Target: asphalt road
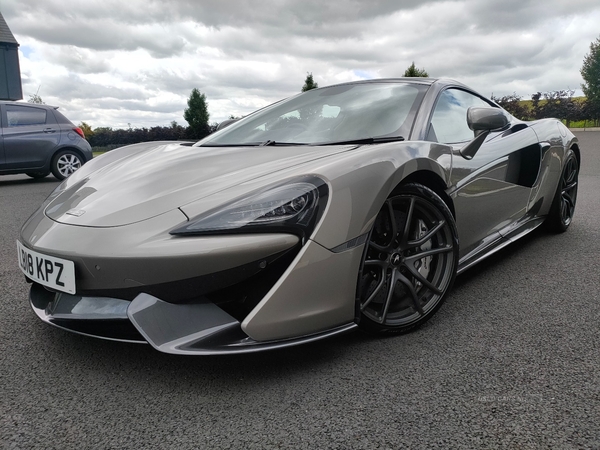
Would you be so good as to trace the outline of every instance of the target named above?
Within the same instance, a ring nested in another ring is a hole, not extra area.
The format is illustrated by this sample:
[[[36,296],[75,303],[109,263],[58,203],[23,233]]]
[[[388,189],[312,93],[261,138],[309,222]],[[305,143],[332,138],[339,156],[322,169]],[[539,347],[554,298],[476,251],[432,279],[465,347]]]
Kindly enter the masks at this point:
[[[302,347],[253,355],[218,357],[178,357],[158,353],[149,346],[114,343],[75,335],[45,325],[35,317],[27,302],[28,287],[17,267],[16,240],[20,226],[57,184],[53,177],[36,181],[23,176],[0,176],[0,448],[88,449],[103,448],[311,449],[488,448],[600,448],[600,229],[600,132],[580,132],[583,160],[576,217],[568,232],[557,236],[537,231],[459,277],[449,299],[435,317],[418,331],[400,337],[377,339],[356,333]]]

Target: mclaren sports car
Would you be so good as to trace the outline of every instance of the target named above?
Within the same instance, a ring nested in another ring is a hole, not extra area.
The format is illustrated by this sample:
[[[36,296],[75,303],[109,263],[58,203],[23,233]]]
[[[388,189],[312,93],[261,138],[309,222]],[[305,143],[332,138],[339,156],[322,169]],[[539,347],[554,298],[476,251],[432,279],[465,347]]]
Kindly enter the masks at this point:
[[[275,103],[224,127],[196,143],[154,142],[125,146],[94,159],[63,181],[23,226],[17,244],[19,266],[30,284],[30,303],[37,316],[46,323],[81,334],[120,341],[148,343],[161,352],[199,355],[251,352],[305,343],[359,328],[371,333],[404,333],[421,325],[439,310],[457,275],[541,225],[560,233],[571,225],[576,202],[580,152],[577,139],[558,119],[523,122],[461,83],[445,79],[403,78],[354,82],[315,89]]]

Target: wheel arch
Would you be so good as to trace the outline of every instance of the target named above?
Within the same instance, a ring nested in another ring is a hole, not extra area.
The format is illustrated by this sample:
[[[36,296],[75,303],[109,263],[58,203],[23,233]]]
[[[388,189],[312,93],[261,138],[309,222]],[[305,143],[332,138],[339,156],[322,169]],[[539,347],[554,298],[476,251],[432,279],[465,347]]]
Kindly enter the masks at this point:
[[[424,185],[435,192],[446,204],[453,215],[454,206],[446,193],[450,177],[451,157],[448,147],[435,144],[438,148],[431,149],[431,143],[419,142],[406,148],[397,148],[392,146],[376,158],[372,158],[365,162],[361,161],[349,170],[345,166],[341,174],[333,172],[333,176],[321,170],[315,170],[316,174],[321,176],[330,183],[331,193],[323,219],[317,227],[311,238],[326,248],[333,249],[364,235],[370,230],[383,204],[392,195],[403,185],[414,182]],[[336,169],[340,164],[336,161]]]
[[[572,149],[575,154],[579,168],[581,167],[581,155],[578,143],[573,143],[570,148]]]
[[[419,170],[410,174],[404,178],[402,180],[393,190],[390,195],[392,195],[404,185],[410,183],[419,183],[433,190],[446,204],[450,210],[454,218],[456,219],[455,209],[452,201],[446,192],[447,187],[445,182],[436,172],[429,170]]]
[[[58,154],[59,154],[64,151],[71,151],[75,153],[80,157],[82,161],[82,165],[86,163],[87,161],[86,157],[85,156],[81,150],[75,147],[68,146],[64,146],[59,148],[54,151],[50,159],[50,165],[54,161]]]

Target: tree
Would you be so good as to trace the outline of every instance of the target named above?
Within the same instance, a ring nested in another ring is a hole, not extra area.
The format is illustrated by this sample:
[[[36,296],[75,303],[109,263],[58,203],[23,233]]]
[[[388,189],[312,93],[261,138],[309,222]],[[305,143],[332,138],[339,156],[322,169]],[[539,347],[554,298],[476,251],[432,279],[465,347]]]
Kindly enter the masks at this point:
[[[78,126],[83,132],[86,139],[90,140],[89,139],[94,133],[90,125],[85,122],[81,122]]]
[[[515,117],[521,120],[529,120],[529,110],[521,101],[521,97],[515,93],[511,95],[507,95],[500,98],[495,97],[492,93],[491,99]]]
[[[44,104],[44,103],[41,97],[36,93],[37,94],[34,94],[30,95],[30,97],[28,101],[29,103],[40,104]]]
[[[307,76],[301,90],[301,92],[305,92],[313,89],[318,88],[318,83],[314,82],[313,76],[312,73],[307,72]]]
[[[93,130],[94,132],[92,136],[90,136],[89,142],[92,147],[104,147],[109,145],[113,143],[113,131],[111,127],[98,127]]]
[[[600,38],[597,38],[596,41],[590,44],[590,52],[584,58],[582,67],[580,72],[585,82],[581,87],[587,98],[586,103],[586,111],[593,116],[589,117],[597,122],[600,118]]]
[[[189,124],[187,136],[194,139],[200,139],[206,136],[210,133],[208,106],[205,95],[200,93],[198,89],[194,87],[187,102],[188,107],[184,111],[184,118]]]
[[[177,123],[176,121],[172,121],[170,127],[171,135],[170,139],[177,139],[177,140],[186,138],[185,137],[185,128]]]
[[[406,77],[429,77],[428,73],[423,69],[417,69],[413,61],[411,65],[406,70],[403,76]]]
[[[566,90],[551,91],[543,93],[538,92],[531,95],[532,99],[532,114],[534,119],[548,118],[552,117],[562,119],[566,121],[568,127],[572,121],[583,120],[583,104],[573,99],[574,90]]]
[[[600,104],[595,104],[591,102],[586,99],[581,105],[582,112],[581,113],[581,120],[591,120],[594,122],[594,126],[600,125],[600,121],[598,119],[600,116]]]
[[[42,99],[39,95],[39,91],[41,87],[41,86],[42,85],[38,86],[38,89],[35,94],[30,95],[30,97],[28,101],[28,103],[40,104],[44,104],[43,100]]]

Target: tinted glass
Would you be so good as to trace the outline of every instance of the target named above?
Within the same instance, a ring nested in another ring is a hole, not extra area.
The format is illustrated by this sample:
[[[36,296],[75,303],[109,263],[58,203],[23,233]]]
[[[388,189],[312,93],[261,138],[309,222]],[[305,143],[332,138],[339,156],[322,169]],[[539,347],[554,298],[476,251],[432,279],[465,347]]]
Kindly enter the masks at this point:
[[[427,86],[405,83],[366,83],[336,86],[312,90],[263,109],[206,138],[196,145],[256,145],[269,141],[282,143],[317,144],[374,137],[407,135],[411,128],[415,110],[419,105]]]
[[[9,127],[32,125],[42,125],[46,123],[46,117],[47,111],[44,109],[29,107],[7,106],[7,121]]]
[[[474,132],[469,129],[467,122],[467,111],[470,106],[481,107],[490,107],[491,105],[480,98],[469,93],[458,89],[449,89],[442,92],[437,102],[431,122],[432,126],[429,135],[431,140],[436,140],[442,143],[458,143],[472,140],[474,137]]]

